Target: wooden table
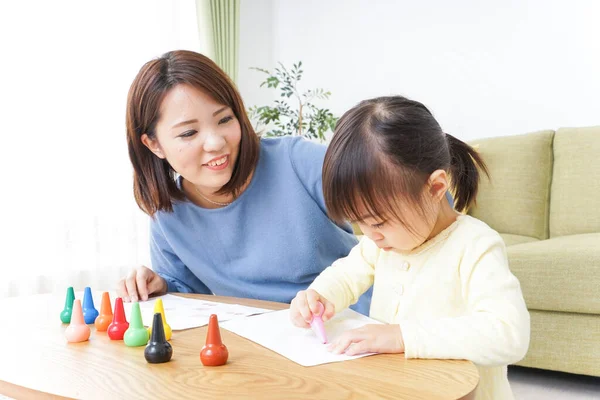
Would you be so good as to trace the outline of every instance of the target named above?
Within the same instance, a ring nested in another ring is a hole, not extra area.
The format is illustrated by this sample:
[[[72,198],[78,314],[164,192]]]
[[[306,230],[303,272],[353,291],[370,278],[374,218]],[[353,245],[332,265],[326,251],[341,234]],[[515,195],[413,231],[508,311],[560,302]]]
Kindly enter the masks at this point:
[[[60,324],[59,315],[65,299],[50,295],[38,295],[25,298],[12,298],[0,300],[0,382],[0,394],[19,399],[39,398],[130,399],[214,399],[256,398],[261,399],[358,399],[373,398],[406,399],[472,399],[479,379],[477,369],[471,362],[450,360],[405,360],[402,355],[378,355],[342,362],[309,367],[303,367],[261,346],[221,328],[222,338],[230,353],[228,364],[220,367],[204,367],[199,360],[199,353],[206,336],[206,327],[174,332],[171,342],[174,352],[172,360],[165,364],[148,364],[143,357],[144,347],[131,348],[124,345],[122,341],[112,341],[103,333],[93,329],[89,342],[68,344],[63,336],[66,325]],[[191,297],[272,309],[283,309],[289,305],[261,301],[198,295],[186,295]]]

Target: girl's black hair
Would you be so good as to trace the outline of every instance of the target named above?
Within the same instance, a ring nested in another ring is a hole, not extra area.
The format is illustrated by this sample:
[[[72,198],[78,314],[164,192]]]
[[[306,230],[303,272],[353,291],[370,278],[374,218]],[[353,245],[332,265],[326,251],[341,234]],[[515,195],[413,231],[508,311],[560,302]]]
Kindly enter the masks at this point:
[[[422,198],[424,185],[435,170],[444,170],[449,173],[455,200],[455,209],[461,211],[475,202],[480,178],[479,168],[488,175],[486,165],[480,156],[471,146],[444,132],[429,110],[422,103],[400,96],[388,96],[363,101],[345,113],[337,123],[334,135],[326,153],[323,170],[323,187],[326,206],[331,218],[336,221],[350,220],[359,221],[371,217],[381,221],[391,218],[406,224],[401,214],[403,207],[412,206],[423,215],[424,209]]]

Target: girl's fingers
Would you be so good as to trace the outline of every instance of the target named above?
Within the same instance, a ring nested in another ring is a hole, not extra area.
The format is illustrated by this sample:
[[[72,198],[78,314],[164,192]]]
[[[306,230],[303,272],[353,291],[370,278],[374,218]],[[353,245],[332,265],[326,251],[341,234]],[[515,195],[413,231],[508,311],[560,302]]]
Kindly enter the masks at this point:
[[[323,320],[326,321],[332,318],[335,314],[335,307],[332,302],[326,301],[325,304],[325,310],[323,316]]]
[[[293,324],[298,327],[303,328],[309,328],[310,326],[310,324],[305,321],[303,317],[299,314],[297,314],[292,320]]]
[[[361,342],[368,338],[364,334],[360,329],[350,330],[341,335],[337,340],[330,345],[327,349],[335,354],[340,354],[347,351],[349,347],[355,343]]]
[[[350,345],[353,341],[350,337],[343,337],[345,338],[341,338],[334,343],[328,350],[335,354],[342,354]]]
[[[355,342],[346,350],[345,354],[349,356],[352,356],[365,353],[371,352],[369,340],[363,340],[361,341]]]
[[[307,300],[305,292],[299,292],[295,299],[292,301],[295,303],[295,307],[301,316],[301,317],[305,322],[304,326],[309,326],[309,324],[312,319],[312,314],[308,306]]]
[[[307,290],[306,293],[306,297],[308,305],[309,310],[310,308],[311,314],[311,318],[313,314],[319,314],[320,309],[319,305],[320,297],[318,293],[316,291],[312,290]]]
[[[298,299],[297,297],[292,300],[292,301],[290,305],[290,314],[289,314],[292,324],[298,327],[306,328],[310,326],[309,325],[305,320],[301,313],[300,312],[298,305]]]

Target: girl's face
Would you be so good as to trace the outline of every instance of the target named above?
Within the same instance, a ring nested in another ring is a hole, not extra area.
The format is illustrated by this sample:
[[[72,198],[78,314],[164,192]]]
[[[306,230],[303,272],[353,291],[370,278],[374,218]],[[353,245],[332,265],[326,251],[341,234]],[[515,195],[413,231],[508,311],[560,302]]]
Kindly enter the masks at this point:
[[[406,224],[398,222],[393,219],[383,220],[379,220],[368,215],[362,220],[357,222],[360,228],[365,235],[375,242],[378,247],[386,251],[394,251],[407,252],[419,246],[429,238],[434,228],[439,210],[439,205],[436,209],[426,208],[426,212],[425,216],[421,216],[415,208],[405,207],[401,214],[405,220]]]
[[[456,213],[449,204],[445,195],[448,188],[448,184],[445,171],[438,170],[433,173],[424,189],[421,198],[422,206],[422,213],[407,202],[399,200],[400,210],[397,210],[397,214],[402,215],[403,223],[393,219],[379,220],[364,211],[364,218],[356,222],[364,234],[376,243],[378,247],[386,251],[407,252],[419,246],[445,228],[456,219]]]
[[[157,156],[168,161],[173,169],[203,193],[210,194],[218,190],[231,179],[238,156],[241,137],[240,125],[231,108],[219,103],[202,91],[190,85],[181,84],[172,88],[165,97],[160,108],[160,118],[156,127],[156,137],[151,139],[145,133],[142,138],[143,143]]]

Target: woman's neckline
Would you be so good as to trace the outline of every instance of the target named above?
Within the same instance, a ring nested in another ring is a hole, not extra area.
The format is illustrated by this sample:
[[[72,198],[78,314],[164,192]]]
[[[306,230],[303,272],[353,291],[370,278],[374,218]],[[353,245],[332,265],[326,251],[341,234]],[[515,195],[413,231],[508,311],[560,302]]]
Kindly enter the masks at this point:
[[[240,204],[242,199],[247,196],[247,193],[251,191],[261,172],[262,158],[263,160],[262,154],[263,150],[261,145],[259,148],[259,156],[258,161],[250,178],[250,181],[242,193],[228,205],[222,207],[212,208],[206,208],[199,205],[193,202],[186,196],[185,203],[192,207],[196,210],[207,213],[215,213],[222,212],[230,210],[234,208],[239,204]],[[183,177],[179,175],[177,179],[177,185],[179,189],[183,192]]]

